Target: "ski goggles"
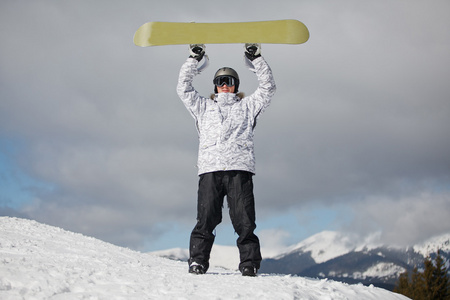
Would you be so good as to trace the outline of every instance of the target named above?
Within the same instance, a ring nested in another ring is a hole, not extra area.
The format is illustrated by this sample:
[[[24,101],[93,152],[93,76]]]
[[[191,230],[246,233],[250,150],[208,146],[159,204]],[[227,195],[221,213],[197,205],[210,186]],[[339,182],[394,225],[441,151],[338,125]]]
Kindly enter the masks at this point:
[[[228,87],[235,86],[236,82],[236,80],[234,77],[230,76],[219,76],[214,79],[214,84],[219,87],[222,87],[225,83]]]

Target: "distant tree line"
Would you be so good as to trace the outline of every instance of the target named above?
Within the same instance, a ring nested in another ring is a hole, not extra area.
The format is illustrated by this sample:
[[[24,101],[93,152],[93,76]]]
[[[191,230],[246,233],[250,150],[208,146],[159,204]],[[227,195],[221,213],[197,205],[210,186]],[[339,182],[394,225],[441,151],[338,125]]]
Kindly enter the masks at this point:
[[[416,266],[410,275],[407,271],[401,274],[394,289],[394,292],[402,294],[414,300],[450,300],[450,279],[448,273],[448,266],[447,268],[439,250],[435,259],[433,260],[429,255],[424,261],[424,269],[421,273]]]

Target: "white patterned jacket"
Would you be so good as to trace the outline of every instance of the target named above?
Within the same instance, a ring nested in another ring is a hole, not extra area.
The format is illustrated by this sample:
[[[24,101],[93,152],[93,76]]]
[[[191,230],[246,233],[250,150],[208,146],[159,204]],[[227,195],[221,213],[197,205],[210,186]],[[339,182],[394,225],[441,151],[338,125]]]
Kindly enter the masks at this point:
[[[184,104],[195,120],[199,136],[198,175],[209,172],[235,170],[247,171],[255,174],[255,160],[253,138],[257,119],[260,115],[269,105],[276,88],[270,67],[263,58],[259,57],[252,62],[254,69],[250,69],[256,73],[259,85],[255,92],[249,96],[241,98],[233,93],[219,93],[210,98],[203,97],[193,88],[192,83],[194,76],[198,74],[198,60],[189,57],[181,68],[178,81],[177,92]]]

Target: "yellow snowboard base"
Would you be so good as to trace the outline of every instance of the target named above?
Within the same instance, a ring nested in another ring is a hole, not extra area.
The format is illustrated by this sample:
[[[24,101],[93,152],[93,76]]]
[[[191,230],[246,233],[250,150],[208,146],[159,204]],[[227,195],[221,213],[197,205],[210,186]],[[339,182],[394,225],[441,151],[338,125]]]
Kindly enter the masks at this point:
[[[277,20],[273,21],[242,22],[222,23],[193,23],[171,22],[151,22],[143,24],[136,32],[134,36],[134,43],[138,46],[145,47],[149,46],[191,44],[215,44],[238,43],[258,43],[281,44],[300,44],[306,42],[309,38],[309,32],[306,26],[298,20]]]

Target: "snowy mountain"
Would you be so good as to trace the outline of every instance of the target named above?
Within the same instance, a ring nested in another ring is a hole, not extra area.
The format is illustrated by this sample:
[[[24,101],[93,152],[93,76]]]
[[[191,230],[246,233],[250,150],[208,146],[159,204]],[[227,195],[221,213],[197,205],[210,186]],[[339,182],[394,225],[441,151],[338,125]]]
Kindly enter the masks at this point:
[[[283,299],[380,299],[391,300],[408,298],[373,286],[351,285],[325,279],[312,279],[288,275],[260,274],[257,278],[242,277],[239,272],[213,266],[206,275],[188,275],[186,263],[159,257],[155,255],[142,253],[109,244],[96,239],[67,231],[33,221],[15,218],[0,217],[0,299],[8,300],[13,299],[136,299]]]
[[[261,271],[270,273],[291,274],[316,278],[325,278],[345,282],[350,284],[357,283],[370,284],[392,290],[395,285],[400,274],[406,270],[410,271],[416,266],[422,267],[424,258],[429,255],[434,256],[439,248],[443,257],[448,261],[450,257],[450,234],[432,238],[419,245],[402,248],[383,245],[372,242],[376,239],[371,238],[361,243],[357,243],[355,237],[335,232],[321,232],[292,247],[286,252],[273,258],[265,259],[262,264]]]
[[[372,236],[361,242],[354,236],[337,232],[325,231],[312,236],[297,244],[290,247],[283,252],[273,257],[264,257],[264,249],[262,249],[263,259],[260,272],[266,273],[287,274],[313,278],[328,279],[353,284],[361,283],[365,285],[372,285],[392,290],[400,274],[407,270],[411,271],[416,265],[420,267],[425,257],[436,253],[437,249],[441,249],[441,254],[448,262],[450,258],[450,234],[434,237],[420,244],[409,247],[401,248],[388,246],[377,243],[377,236]],[[234,269],[238,267],[238,255],[237,248],[214,245],[211,255],[211,265]],[[188,250],[170,249],[153,253],[157,255],[185,261],[188,257]],[[182,251],[183,255],[179,255],[176,251]]]

